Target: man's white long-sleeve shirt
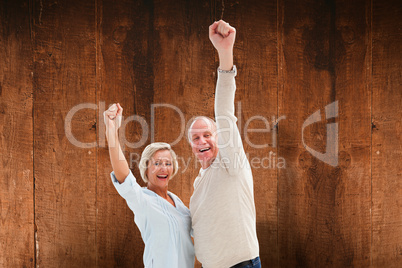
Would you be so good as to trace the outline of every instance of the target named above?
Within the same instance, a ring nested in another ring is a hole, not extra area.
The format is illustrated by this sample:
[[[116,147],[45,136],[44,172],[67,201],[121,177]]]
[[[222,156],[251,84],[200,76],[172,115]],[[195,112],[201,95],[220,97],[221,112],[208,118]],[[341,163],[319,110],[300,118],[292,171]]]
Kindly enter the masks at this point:
[[[234,114],[234,104],[236,87],[235,82],[236,72],[218,72],[218,78],[215,97],[215,117],[217,125],[219,153],[213,163],[206,169],[201,169],[199,174],[194,183],[194,192],[190,200],[190,207],[196,256],[205,268],[227,268],[244,261],[256,258],[259,254],[259,248],[256,231],[256,215],[254,202],[253,179],[251,169],[242,145],[240,134],[236,124],[237,119]]]

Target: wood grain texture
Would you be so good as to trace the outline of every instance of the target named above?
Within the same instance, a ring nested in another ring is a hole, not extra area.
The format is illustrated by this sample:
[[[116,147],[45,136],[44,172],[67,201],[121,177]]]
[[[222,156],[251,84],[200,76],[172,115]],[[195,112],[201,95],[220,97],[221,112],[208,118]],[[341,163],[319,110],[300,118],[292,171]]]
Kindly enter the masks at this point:
[[[33,103],[32,92],[32,46],[30,36],[30,11],[28,1],[10,1],[0,3],[0,267],[34,267],[35,258],[34,251],[34,217],[33,186],[33,128],[32,109]]]
[[[257,233],[260,249],[260,258],[263,266],[278,267],[278,248],[277,177],[277,146],[275,122],[278,117],[277,110],[277,75],[278,71],[277,48],[277,9],[276,2],[270,1],[239,1],[231,3],[227,2],[217,10],[217,14],[223,14],[223,19],[228,22],[237,29],[234,53],[234,60],[238,70],[236,81],[237,88],[236,95],[236,115],[238,119],[238,126],[242,136],[244,148],[252,168],[254,183],[254,198],[256,206],[257,220]]]
[[[372,238],[372,267],[399,267],[402,262],[402,205],[401,201],[402,193],[402,169],[401,165],[402,159],[402,60],[401,55],[402,39],[401,24],[402,8],[400,1],[373,1],[373,13],[372,36],[373,40],[372,67],[373,94],[372,109]]]
[[[77,105],[84,103],[95,103],[95,6],[93,1],[76,1],[34,1],[34,25],[33,29],[34,43],[34,160],[35,178],[35,221],[37,228],[36,245],[37,265],[47,267],[94,267],[96,258],[95,242],[96,212],[96,148],[81,148],[72,144],[70,139],[72,135],[81,143],[96,142],[96,109],[82,109],[77,111],[71,121],[71,135],[66,132],[65,123],[69,111]]]
[[[111,104],[119,102],[123,108],[125,118],[135,115],[141,116],[148,125],[150,121],[150,108],[154,95],[154,67],[153,12],[154,6],[152,2],[145,3],[138,1],[105,1],[97,1],[97,23],[98,45],[97,58],[98,88],[97,99],[99,103],[105,102],[105,110]],[[127,205],[123,198],[119,196],[110,179],[111,166],[107,147],[100,146],[98,156],[98,198],[97,207],[98,211],[97,228],[97,251],[99,267],[143,267],[143,256],[144,244],[139,231],[134,222],[134,215]],[[142,145],[132,146],[127,143],[139,143],[143,133],[149,129],[143,130],[138,122],[131,122],[121,129],[120,134],[122,146],[133,173],[140,185],[145,186],[140,176],[137,164],[143,149],[150,142],[148,137]],[[100,129],[100,140],[104,139],[104,128],[103,118],[99,118]],[[100,113],[104,113],[100,105]]]
[[[279,18],[280,57],[279,62],[279,114],[287,117],[283,124],[279,124],[279,143],[278,154],[285,157],[287,166],[285,170],[279,170],[279,236],[280,266],[338,267],[355,266],[368,266],[370,262],[370,185],[370,115],[369,72],[370,56],[369,23],[368,14],[371,9],[369,1],[302,1],[280,1]],[[339,141],[339,163],[333,167],[315,158],[303,147],[302,134],[302,124],[311,114],[320,109],[322,121],[307,127],[304,131],[304,142],[315,150],[324,153],[327,135],[326,124],[337,122],[339,133],[336,137]],[[335,119],[325,120],[325,106],[338,100],[339,114]]]

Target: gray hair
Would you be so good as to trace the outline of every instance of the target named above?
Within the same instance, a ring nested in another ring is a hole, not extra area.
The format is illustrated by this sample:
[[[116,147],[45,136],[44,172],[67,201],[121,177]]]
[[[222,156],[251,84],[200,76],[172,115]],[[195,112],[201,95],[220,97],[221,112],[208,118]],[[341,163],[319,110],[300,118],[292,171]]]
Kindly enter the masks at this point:
[[[163,150],[168,150],[170,153],[172,158],[173,170],[173,175],[170,177],[172,178],[177,174],[178,170],[178,164],[177,157],[175,153],[171,148],[171,147],[168,143],[158,142],[157,142],[149,144],[142,153],[141,158],[139,165],[139,167],[140,173],[142,178],[145,183],[148,183],[147,171],[149,162],[156,152]]]
[[[188,142],[191,143],[191,139],[190,132],[195,122],[199,120],[204,120],[206,122],[210,122],[213,127],[214,127],[213,131],[216,131],[217,127],[216,128],[216,123],[212,118],[205,116],[199,116],[195,117],[190,125],[189,129],[188,127],[187,136]]]

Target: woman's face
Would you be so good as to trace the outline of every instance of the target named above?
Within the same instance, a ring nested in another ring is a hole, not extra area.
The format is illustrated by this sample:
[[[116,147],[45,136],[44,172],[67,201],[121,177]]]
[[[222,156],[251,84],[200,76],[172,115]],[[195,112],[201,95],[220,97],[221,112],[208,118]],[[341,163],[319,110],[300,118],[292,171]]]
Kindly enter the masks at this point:
[[[167,188],[170,179],[173,173],[173,166],[172,157],[169,150],[159,150],[153,155],[148,164],[147,170],[148,184],[148,189],[153,190],[159,189],[163,189]]]

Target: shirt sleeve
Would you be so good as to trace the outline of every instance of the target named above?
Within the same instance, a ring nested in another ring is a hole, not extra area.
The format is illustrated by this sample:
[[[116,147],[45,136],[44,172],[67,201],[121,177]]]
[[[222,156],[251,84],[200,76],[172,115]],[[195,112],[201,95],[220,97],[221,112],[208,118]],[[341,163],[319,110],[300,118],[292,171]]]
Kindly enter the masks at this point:
[[[245,166],[243,162],[248,161],[245,154],[240,134],[237,125],[236,126],[237,119],[234,113],[235,111],[234,106],[236,86],[235,79],[237,72],[236,68],[234,66],[234,71],[229,72],[225,71],[218,71],[218,77],[215,96],[215,117],[217,125],[218,143],[219,150],[222,157],[221,161],[226,165],[230,174],[238,172],[238,169]]]
[[[145,196],[140,185],[136,181],[136,180],[130,169],[129,175],[125,179],[123,183],[121,183],[117,180],[113,171],[111,173],[111,177],[113,184],[120,196],[122,196],[126,201],[131,210],[136,214],[139,213],[145,209],[146,203]]]

